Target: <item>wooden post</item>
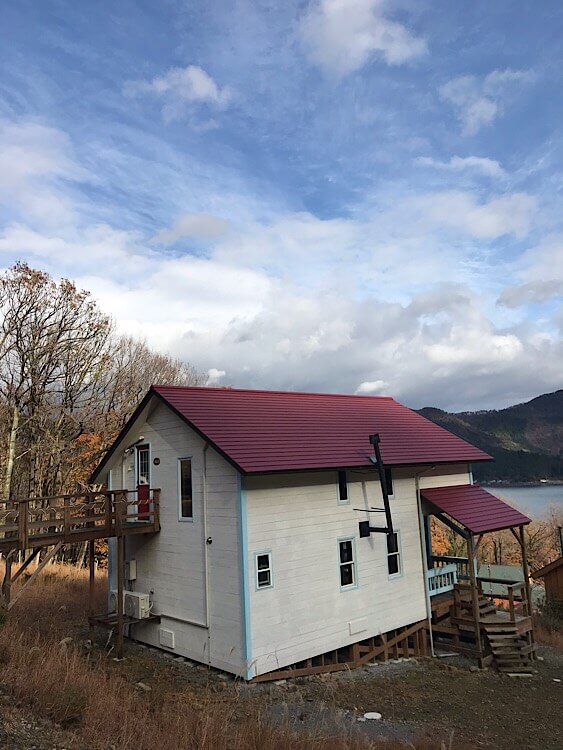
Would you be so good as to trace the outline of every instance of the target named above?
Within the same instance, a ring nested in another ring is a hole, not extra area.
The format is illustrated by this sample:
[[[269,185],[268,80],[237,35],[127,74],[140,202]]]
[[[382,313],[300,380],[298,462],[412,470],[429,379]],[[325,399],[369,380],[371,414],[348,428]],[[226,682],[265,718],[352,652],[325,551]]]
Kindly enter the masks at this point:
[[[527,548],[524,527],[522,524],[519,528],[519,532],[522,560],[522,564],[526,596],[526,603],[527,615],[531,616],[532,612],[531,607],[531,589],[529,580],[530,576],[527,555]]]
[[[473,614],[475,625],[476,645],[479,657],[480,661],[483,656],[480,622],[479,599],[476,570],[475,545],[473,533],[469,533],[467,541],[468,558],[473,610]]]
[[[156,530],[160,530],[160,489],[153,489],[153,523]]]
[[[2,587],[2,605],[5,609],[9,609],[10,604],[11,590],[12,576],[11,572],[12,566],[12,557],[15,550],[12,550],[5,555],[5,572]]]
[[[71,513],[70,496],[65,495],[63,500],[64,504],[64,511],[63,509],[64,517],[64,528],[63,532],[65,541],[70,540],[71,526]]]
[[[28,515],[29,501],[23,501],[19,503],[18,520],[18,537],[19,547],[23,552],[28,548]]]
[[[124,628],[123,607],[124,603],[123,599],[124,593],[124,568],[125,564],[124,553],[124,537],[120,534],[117,538],[117,549],[118,553],[117,570],[117,595],[118,599],[117,604],[117,659],[123,659],[123,632]]]
[[[525,585],[526,601],[526,613],[531,622],[530,629],[526,634],[528,646],[533,647],[535,642],[533,629],[532,616],[532,612],[531,589],[529,580],[530,576],[529,567],[527,557],[527,546],[523,524],[519,528],[519,535],[522,557],[522,565]],[[530,655],[530,659],[535,659],[535,652],[533,648],[531,648]]]
[[[88,544],[89,548],[89,613],[88,611],[89,619],[89,638],[93,639],[93,623],[92,619],[94,615],[95,574],[95,544],[94,540],[90,540]]]
[[[105,495],[105,525],[106,527],[105,532],[108,538],[112,535],[112,503],[113,495],[109,490]]]

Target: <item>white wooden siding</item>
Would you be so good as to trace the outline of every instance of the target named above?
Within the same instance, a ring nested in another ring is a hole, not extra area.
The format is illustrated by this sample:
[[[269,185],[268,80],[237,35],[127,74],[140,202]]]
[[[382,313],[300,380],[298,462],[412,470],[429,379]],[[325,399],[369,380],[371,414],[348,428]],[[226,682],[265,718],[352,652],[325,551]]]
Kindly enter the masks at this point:
[[[377,533],[360,540],[357,522],[369,518],[373,526],[384,526],[384,514],[359,512],[358,508],[382,507],[381,489],[375,470],[348,472],[349,504],[338,504],[337,471],[248,477],[244,481],[247,505],[249,590],[250,597],[252,666],[254,674],[260,674],[425,618],[426,607],[414,468],[393,471],[394,491],[391,501],[393,523],[401,538],[401,575],[389,578],[387,566],[386,535]],[[357,587],[341,591],[338,562],[338,539],[355,537]],[[274,587],[258,591],[254,585],[254,553],[264,549],[272,549]],[[424,487],[469,482],[469,474],[466,465],[428,470]]]
[[[134,454],[123,455],[123,449],[142,435],[150,447],[151,487],[161,488],[160,509],[161,532],[146,537],[134,536],[126,539],[126,557],[137,559],[137,579],[129,588],[151,594],[154,611],[162,616],[162,624],[135,625],[133,635],[136,639],[160,647],[159,628],[170,630],[175,633],[175,653],[237,673],[243,669],[243,629],[242,624],[237,471],[211,448],[204,452],[205,442],[165,405],[157,403],[145,411],[127,433],[108,468],[112,470],[113,489],[135,489]],[[179,520],[178,485],[178,458],[192,457],[193,521]],[[204,517],[204,460],[206,465],[207,524]],[[206,569],[210,596],[206,602]],[[154,457],[161,459],[158,465],[153,464]],[[212,538],[212,544],[206,545],[206,537]]]

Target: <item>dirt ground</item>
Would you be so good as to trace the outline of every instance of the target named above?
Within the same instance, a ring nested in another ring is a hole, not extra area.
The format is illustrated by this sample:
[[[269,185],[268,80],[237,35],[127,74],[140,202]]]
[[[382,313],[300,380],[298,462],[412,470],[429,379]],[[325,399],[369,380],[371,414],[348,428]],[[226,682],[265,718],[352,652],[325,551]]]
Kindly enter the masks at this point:
[[[142,683],[138,691],[181,694],[192,707],[204,711],[208,703],[226,703],[237,717],[260,715],[275,724],[289,723],[297,732],[328,735],[363,733],[372,738],[410,742],[425,737],[443,741],[455,748],[474,748],[558,750],[563,749],[563,654],[542,647],[533,677],[516,679],[490,671],[470,671],[470,663],[458,658],[407,660],[365,667],[355,671],[246,686],[229,675],[129,642],[125,661],[118,663],[106,655],[100,643],[97,658],[106,659],[108,671],[117,671],[133,684]],[[85,750],[85,746],[71,733],[14,709],[0,687],[0,748],[7,750]],[[381,720],[363,720],[363,713],[376,711],[382,715]]]

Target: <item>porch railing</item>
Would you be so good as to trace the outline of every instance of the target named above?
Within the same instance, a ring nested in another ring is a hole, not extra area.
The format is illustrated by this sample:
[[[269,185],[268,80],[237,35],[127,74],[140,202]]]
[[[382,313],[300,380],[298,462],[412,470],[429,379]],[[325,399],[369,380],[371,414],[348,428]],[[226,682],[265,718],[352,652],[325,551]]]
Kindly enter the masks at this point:
[[[449,564],[435,567],[427,571],[428,587],[430,596],[434,596],[439,594],[448,592],[453,590],[457,580],[457,567],[454,562]]]
[[[469,563],[468,558],[464,557],[448,556],[434,556],[431,557],[432,569],[446,567],[451,565],[455,565],[457,573],[458,580],[468,579],[470,577],[469,568]]]

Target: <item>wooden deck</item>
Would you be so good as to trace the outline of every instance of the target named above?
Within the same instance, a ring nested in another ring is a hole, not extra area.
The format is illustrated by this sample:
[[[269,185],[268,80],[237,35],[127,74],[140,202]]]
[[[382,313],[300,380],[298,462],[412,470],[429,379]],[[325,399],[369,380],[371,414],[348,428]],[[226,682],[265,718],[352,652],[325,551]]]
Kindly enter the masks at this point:
[[[13,551],[32,550],[61,543],[68,544],[106,538],[158,532],[160,528],[159,519],[159,504],[160,490],[151,488],[147,507],[139,508],[136,493],[132,491],[109,491],[26,499],[0,503],[0,553],[6,555]]]
[[[4,502],[0,502],[0,553],[4,555],[5,567],[0,596],[0,607],[9,611],[43,569],[65,544],[87,543],[89,550],[89,602],[88,611],[90,628],[98,624],[116,631],[118,659],[123,656],[123,633],[125,625],[131,624],[131,619],[125,617],[123,610],[124,574],[125,563],[124,542],[125,536],[154,534],[160,530],[159,513],[160,489],[148,489],[148,498],[139,503],[136,490],[98,491]],[[96,616],[93,610],[95,578],[95,540],[117,538],[117,612]],[[41,556],[41,560],[33,572],[24,579],[19,577]],[[12,596],[12,587],[19,579],[24,582]],[[11,572],[18,558],[15,573]]]

